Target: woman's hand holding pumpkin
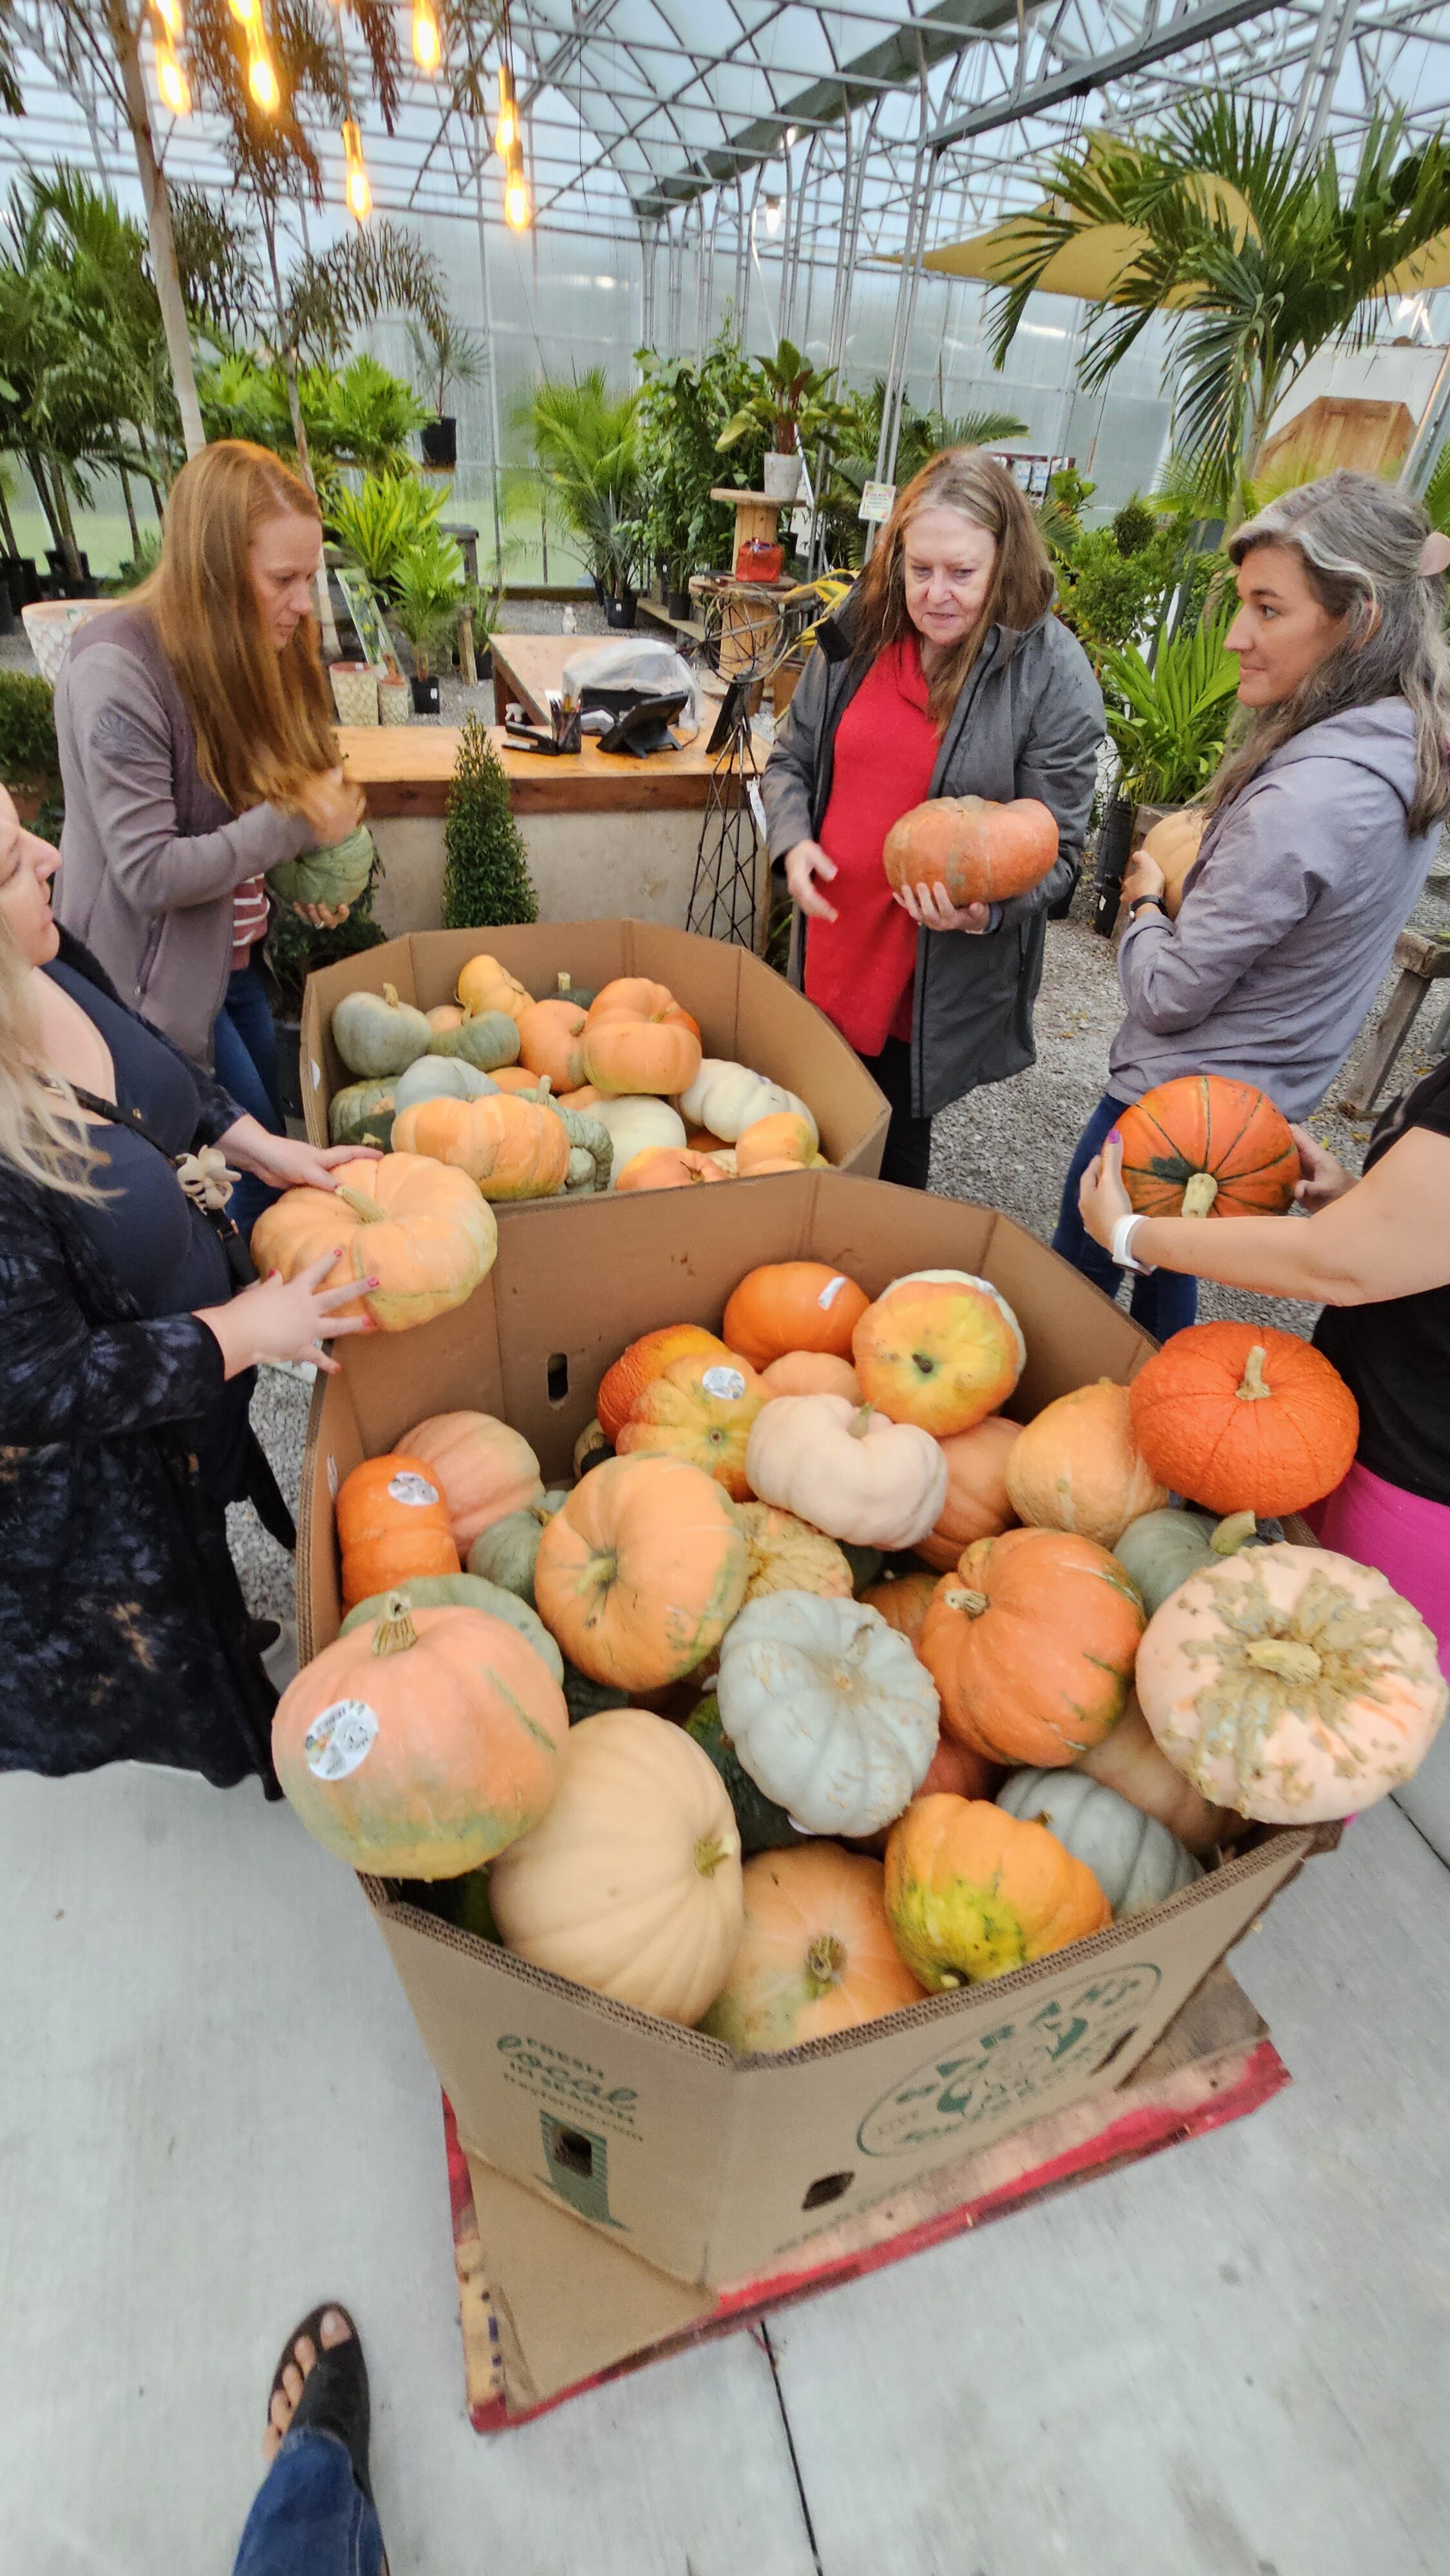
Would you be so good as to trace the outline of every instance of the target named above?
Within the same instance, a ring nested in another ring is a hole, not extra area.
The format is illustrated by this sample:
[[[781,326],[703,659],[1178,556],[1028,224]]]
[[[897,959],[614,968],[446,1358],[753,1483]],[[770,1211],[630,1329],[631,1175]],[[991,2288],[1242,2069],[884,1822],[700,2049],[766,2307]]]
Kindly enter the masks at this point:
[[[1122,1180],[1122,1143],[1118,1131],[1114,1130],[1082,1176],[1079,1194],[1079,1212],[1084,1226],[1093,1239],[1106,1250],[1111,1250],[1115,1225],[1132,1212],[1130,1199]]]
[[[316,847],[332,847],[344,840],[363,820],[364,798],[361,790],[346,778],[341,764],[309,779],[297,793],[297,809],[316,834]]]
[[[828,882],[836,877],[837,871],[835,864],[816,841],[806,840],[795,845],[786,855],[785,870],[787,884],[792,900],[807,918],[817,918],[835,922],[840,916],[819,890],[815,881],[819,877]]]
[[[196,1320],[205,1324],[221,1347],[228,1380],[262,1362],[308,1363],[327,1373],[335,1373],[338,1365],[322,1348],[326,1339],[375,1329],[365,1315],[343,1316],[337,1312],[380,1284],[375,1277],[328,1288],[323,1286],[341,1253],[340,1246],[302,1270],[289,1282],[276,1273],[240,1291],[227,1306],[196,1310]]]
[[[940,931],[958,931],[980,936],[988,930],[991,906],[980,901],[960,908],[951,902],[944,884],[922,882],[915,886],[905,885],[895,892],[893,898],[919,927]]]
[[[1141,846],[1131,857],[1123,879],[1121,899],[1125,908],[1140,899],[1161,898],[1166,890],[1166,880],[1163,869]]]
[[[218,1141],[229,1165],[252,1173],[270,1186],[279,1188],[308,1187],[336,1190],[335,1167],[360,1159],[379,1159],[377,1148],[348,1145],[318,1148],[303,1140],[273,1135],[248,1114],[237,1121]]]
[[[340,927],[349,916],[350,905],[330,906],[318,903],[305,904],[294,902],[291,908],[296,916],[318,930],[329,931]]]
[[[1354,1177],[1308,1129],[1291,1123],[1290,1131],[1299,1153],[1301,1176],[1294,1193],[1297,1204],[1311,1214],[1330,1204],[1354,1185]]]

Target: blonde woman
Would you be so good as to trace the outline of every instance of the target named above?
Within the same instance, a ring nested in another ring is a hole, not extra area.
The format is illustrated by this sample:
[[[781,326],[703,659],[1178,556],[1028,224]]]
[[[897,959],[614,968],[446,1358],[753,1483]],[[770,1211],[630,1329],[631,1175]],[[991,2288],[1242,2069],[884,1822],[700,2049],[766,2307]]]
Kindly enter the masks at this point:
[[[258,959],[268,920],[265,871],[306,849],[342,840],[361,817],[361,797],[341,773],[311,609],[323,540],[316,500],[268,450],[224,440],[208,447],[182,470],[170,493],[161,566],[133,596],[81,629],[62,668],[54,701],[65,805],[60,919],[95,955],[126,1001],[219,1079],[261,1124],[281,1134],[274,1025]],[[251,1224],[269,1195],[253,1181],[239,1191],[239,1218]],[[343,918],[310,908],[319,924]]]
[[[781,860],[796,913],[791,974],[852,1044],[892,1104],[882,1178],[927,1187],[932,1114],[975,1087],[1004,1079],[1034,1062],[1033,1006],[1042,970],[1046,911],[1070,883],[1088,819],[1104,722],[1101,695],[1080,644],[1052,613],[1053,574],[1030,506],[1006,469],[979,450],[940,452],[901,493],[867,569],[844,605],[825,622],[770,754],[762,785],[772,860]],[[891,825],[927,798],[1040,799],[1059,824],[1059,859],[1039,887],[1005,904],[954,907],[941,884],[891,893],[881,859]]]
[[[216,1145],[232,1166],[277,1183],[335,1187],[331,1167],[348,1155],[275,1138],[123,1002],[91,956],[57,929],[48,898],[58,853],[19,826],[10,797],[0,788],[0,1752],[0,1768],[62,1774],[129,1757],[193,1769],[221,1787],[259,1772],[274,1795],[268,1737],[273,1700],[227,1550],[224,1505],[249,1489],[258,1458],[245,1418],[254,1367],[263,1360],[309,1361],[330,1370],[324,1339],[366,1327],[334,1316],[350,1292],[322,1289],[323,1261],[286,1286],[275,1278],[237,1292],[218,1225],[183,1185],[182,1158]]]

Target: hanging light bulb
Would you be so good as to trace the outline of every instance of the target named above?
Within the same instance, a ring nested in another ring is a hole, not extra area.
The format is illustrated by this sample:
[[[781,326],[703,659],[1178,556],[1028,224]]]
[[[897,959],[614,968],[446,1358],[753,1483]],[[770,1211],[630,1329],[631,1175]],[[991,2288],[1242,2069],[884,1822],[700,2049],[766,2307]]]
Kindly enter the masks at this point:
[[[346,162],[345,194],[349,212],[361,224],[370,212],[372,201],[370,184],[363,157],[360,129],[354,119],[346,119],[343,125],[341,138]]]
[[[439,26],[432,0],[413,0],[411,35],[414,60],[422,71],[431,75],[438,67],[441,55],[441,40]]]
[[[151,0],[152,13],[166,37],[174,42],[179,38],[182,29],[181,10],[178,0]]]
[[[275,71],[263,41],[258,40],[254,45],[249,58],[248,81],[249,90],[254,103],[266,114],[275,113],[280,103],[280,90]]]
[[[776,197],[765,199],[765,220],[768,233],[773,236],[779,232],[783,210],[781,198]]]
[[[169,40],[161,39],[156,43],[156,66],[158,87],[163,101],[174,118],[187,116],[191,109],[191,98],[186,74]]]
[[[498,68],[498,87],[499,103],[495,134],[495,147],[499,155],[508,163],[517,145],[519,132],[512,74],[507,64],[501,62]]]
[[[245,27],[249,27],[259,18],[259,0],[230,0],[231,13],[238,23]]]
[[[519,232],[527,228],[531,219],[531,207],[528,189],[521,170],[509,173],[505,193],[505,213],[509,227]]]

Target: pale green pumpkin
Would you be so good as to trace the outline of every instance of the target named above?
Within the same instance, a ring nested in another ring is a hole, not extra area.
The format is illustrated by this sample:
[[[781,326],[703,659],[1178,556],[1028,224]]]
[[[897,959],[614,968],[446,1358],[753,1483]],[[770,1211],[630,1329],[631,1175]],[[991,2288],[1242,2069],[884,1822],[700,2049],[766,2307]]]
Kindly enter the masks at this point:
[[[498,1087],[489,1076],[461,1058],[441,1058],[430,1053],[417,1059],[395,1081],[395,1103],[397,1113],[424,1101],[442,1097],[469,1099],[497,1092]]]
[[[380,1618],[389,1601],[401,1595],[410,1608],[466,1606],[493,1616],[516,1630],[540,1656],[557,1682],[564,1681],[564,1662],[559,1647],[531,1606],[499,1585],[468,1573],[413,1577],[390,1586],[387,1593],[372,1596],[355,1606],[342,1621],[341,1634],[347,1634],[364,1623]]]
[[[332,1144],[388,1146],[396,1107],[395,1094],[397,1076],[356,1082],[335,1093],[328,1107],[329,1138]]]
[[[342,842],[306,852],[267,871],[267,885],[284,903],[305,905],[314,904],[334,908],[351,905],[363,894],[370,880],[377,855],[372,835],[365,825],[359,825]]]
[[[423,1012],[399,1000],[395,986],[386,983],[380,993],[360,989],[343,996],[333,1010],[331,1026],[333,1041],[344,1064],[356,1076],[375,1077],[401,1074],[416,1058],[427,1052],[432,1033]]]
[[[429,1031],[428,1052],[442,1058],[460,1059],[486,1074],[517,1061],[520,1043],[518,1024],[508,1013],[496,1010],[467,1015],[456,1027]]]
[[[503,1588],[532,1607],[534,1600],[534,1573],[542,1530],[567,1497],[567,1488],[546,1492],[539,1501],[506,1515],[479,1533],[468,1553],[469,1572]]]
[[[1042,1823],[1076,1859],[1090,1868],[1117,1918],[1160,1903],[1202,1875],[1202,1867],[1166,1827],[1112,1790],[1075,1770],[1024,1770],[1014,1771],[997,1794],[996,1804],[1021,1821]]]
[[[1221,1520],[1194,1510],[1169,1507],[1143,1514],[1124,1528],[1112,1551],[1140,1592],[1150,1617],[1183,1582],[1206,1567],[1234,1554],[1257,1534],[1254,1514],[1242,1512]]]

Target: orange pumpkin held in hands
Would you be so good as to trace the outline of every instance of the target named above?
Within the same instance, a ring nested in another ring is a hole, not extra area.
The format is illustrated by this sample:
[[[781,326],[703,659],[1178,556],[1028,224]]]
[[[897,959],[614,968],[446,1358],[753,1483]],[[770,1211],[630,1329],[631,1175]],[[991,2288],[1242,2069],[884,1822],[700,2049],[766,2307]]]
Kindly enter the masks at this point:
[[[632,1690],[656,1690],[692,1671],[716,1647],[743,1600],[749,1565],[748,1546],[723,1489],[699,1468],[675,1457],[617,1457],[592,1471],[576,1486],[541,1534],[533,1583],[538,1611],[567,1656],[588,1678]]]
[[[614,1177],[613,1188],[617,1195],[640,1191],[707,1185],[723,1181],[730,1176],[717,1162],[707,1155],[674,1146],[644,1148],[631,1157]]]
[[[791,1351],[770,1362],[760,1374],[762,1383],[770,1397],[824,1393],[837,1394],[858,1407],[862,1400],[859,1382],[849,1361],[824,1352]]]
[[[1144,852],[1156,862],[1165,879],[1163,906],[1170,920],[1177,918],[1183,902],[1186,878],[1196,862],[1208,817],[1202,809],[1190,807],[1164,815],[1148,830],[1141,845]]]
[[[1025,1344],[1012,1308],[990,1282],[960,1271],[936,1270],[908,1274],[895,1281],[856,1323],[852,1339],[853,1358],[865,1401],[894,1421],[915,1424],[940,1440],[968,1429],[998,1408],[1014,1390],[1026,1361]]]
[[[1025,1822],[986,1802],[938,1795],[915,1799],[891,1831],[886,1857],[885,1902],[897,1947],[914,1974],[933,1992],[994,1978],[1109,1927],[1112,1912],[1094,1873],[1041,1824]]]
[[[443,1097],[421,1102],[394,1119],[395,1148],[428,1156],[466,1172],[490,1202],[558,1195],[567,1179],[570,1150],[568,1131],[551,1107],[504,1092],[466,1100]]]
[[[1029,797],[1000,804],[972,795],[955,798],[933,798],[906,813],[892,826],[884,844],[883,863],[892,890],[942,882],[954,906],[1005,901],[1038,885],[1057,861],[1059,841],[1058,826],[1047,806]]]
[[[449,1170],[425,1156],[398,1150],[382,1158],[339,1165],[337,1191],[308,1188],[287,1189],[259,1218],[251,1236],[251,1255],[259,1273],[289,1279],[341,1245],[341,1254],[325,1285],[332,1287],[376,1277],[380,1285],[340,1313],[365,1313],[380,1331],[406,1331],[465,1302],[492,1267],[497,1253],[497,1223],[476,1185],[463,1171]]]
[[[341,1559],[344,1606],[350,1607],[415,1576],[459,1574],[461,1561],[446,1501],[423,1458],[395,1451],[361,1463],[344,1481],[337,1495],[336,1522]]]
[[[1105,1736],[1122,1712],[1146,1618],[1136,1588],[1107,1550],[1078,1535],[1018,1528],[978,1542],[964,1552],[956,1574],[942,1577],[926,1617],[918,1652],[937,1684],[943,1725],[970,1748],[997,1762],[1038,1767],[1064,1766]]]
[[[1281,1215],[1291,1207],[1300,1173],[1299,1154],[1287,1121],[1267,1096],[1252,1086],[1215,1075],[1179,1076],[1153,1089],[1120,1112],[1123,1181],[1135,1212],[1154,1217]]]
[[[642,978],[618,979],[601,990],[588,1014],[581,1050],[585,1080],[609,1095],[676,1094],[687,1089],[697,1076],[702,1058],[698,1025],[664,986]]]
[[[536,1079],[547,1074],[557,1095],[583,1085],[581,1043],[587,1015],[577,1003],[553,997],[532,1005],[519,1016],[520,1060]]]
[[[722,1363],[705,1356],[689,1355],[676,1360],[642,1390],[615,1443],[618,1456],[640,1455],[681,1457],[708,1473],[738,1503],[751,1495],[744,1468],[750,1429],[766,1398],[755,1373],[737,1359]]]
[[[850,1360],[854,1328],[870,1303],[864,1291],[845,1275],[823,1263],[802,1261],[764,1265],[751,1271],[740,1282],[726,1305],[723,1330],[726,1341],[758,1369],[789,1352],[822,1352]]]
[[[597,1416],[606,1440],[613,1446],[645,1388],[680,1358],[699,1356],[706,1364],[737,1365],[734,1352],[724,1341],[700,1325],[681,1323],[659,1328],[633,1341],[605,1374],[598,1389]]]
[[[990,1414],[966,1431],[946,1437],[940,1444],[948,1466],[947,1498],[934,1530],[917,1544],[917,1553],[939,1573],[955,1568],[964,1549],[980,1538],[994,1536],[1013,1524],[1016,1517],[1006,1485],[1006,1462],[1016,1444],[1021,1427],[998,1414]]]
[[[1128,1389],[1106,1378],[1055,1399],[1019,1433],[1006,1462],[1006,1487],[1017,1518],[1027,1525],[1075,1531],[1111,1549],[1131,1521],[1168,1505],[1168,1491],[1150,1472],[1134,1436]]]
[[[744,1929],[726,1984],[698,2027],[742,2054],[777,2052],[854,2028],[922,2000],[923,1990],[898,1953],[885,1910],[883,1869],[877,1860],[845,1853],[833,1842],[811,1842],[799,1848],[766,1851],[747,1862],[743,1871]]]
[[[1347,1474],[1357,1447],[1359,1417],[1355,1397],[1328,1359],[1298,1336],[1256,1324],[1226,1321],[1198,1324],[1180,1330],[1147,1361],[1130,1388],[1132,1429],[1149,1468],[1165,1485],[1217,1513],[1251,1511],[1262,1518],[1297,1512],[1331,1492]]]
[[[409,1456],[419,1459],[441,1490],[460,1557],[465,1557],[478,1536],[498,1520],[542,1501],[544,1491],[536,1455],[522,1435],[497,1418],[481,1412],[460,1410],[425,1418],[406,1435],[400,1445]]]

